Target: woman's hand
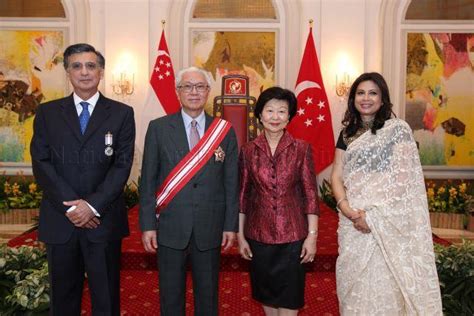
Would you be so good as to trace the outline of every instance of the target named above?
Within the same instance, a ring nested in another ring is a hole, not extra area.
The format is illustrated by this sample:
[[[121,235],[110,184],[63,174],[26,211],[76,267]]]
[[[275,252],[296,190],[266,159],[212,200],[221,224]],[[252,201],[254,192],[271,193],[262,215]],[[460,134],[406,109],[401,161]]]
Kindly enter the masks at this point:
[[[361,210],[359,210],[360,217],[357,218],[353,220],[353,224],[355,229],[363,233],[367,234],[371,232],[371,231],[366,221],[366,216],[365,211]]]
[[[317,236],[316,234],[308,234],[308,235],[303,244],[301,253],[300,258],[302,258],[301,263],[313,262],[315,257],[316,252]]]
[[[252,260],[252,257],[253,255],[251,251],[250,247],[243,234],[239,233],[238,234],[238,240],[239,252],[244,259],[248,260]]]

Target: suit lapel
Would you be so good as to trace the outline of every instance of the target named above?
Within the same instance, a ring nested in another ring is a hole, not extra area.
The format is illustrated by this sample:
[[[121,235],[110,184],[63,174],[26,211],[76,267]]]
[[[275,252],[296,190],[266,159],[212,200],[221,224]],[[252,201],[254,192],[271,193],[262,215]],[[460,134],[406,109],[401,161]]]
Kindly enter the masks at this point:
[[[205,114],[205,118],[206,116],[205,123],[205,131],[207,131],[214,119],[214,118],[209,115],[206,112]]]
[[[181,160],[189,151],[189,146],[186,132],[181,112],[178,112],[170,121],[169,125],[170,127],[170,139],[175,145],[176,150],[180,153],[182,153]],[[209,163],[208,161],[194,177],[195,180],[197,180],[201,177],[205,170],[205,169],[209,167]],[[206,132],[213,120],[213,117],[209,116],[210,115],[205,114],[205,130]],[[213,157],[210,158],[213,159]]]
[[[93,111],[89,121],[83,138],[83,142],[87,141],[88,138],[95,133],[95,132],[111,114],[110,108],[111,106],[105,97],[101,93],[99,99]]]
[[[60,106],[62,110],[62,115],[65,120],[72,130],[74,134],[79,141],[82,141],[83,137],[83,136],[80,131],[80,126],[77,111],[74,102],[73,95],[71,94]]]
[[[195,176],[195,179],[198,180],[204,173],[207,168],[209,168],[210,164],[210,163],[214,157],[215,156],[211,156],[211,157],[201,169]],[[213,117],[209,116],[206,112],[205,115],[205,132],[207,131],[213,120]]]
[[[170,139],[175,145],[176,150],[182,153],[186,154],[189,150],[189,146],[188,142],[185,128],[181,113],[179,112],[173,116],[169,123],[170,129]]]

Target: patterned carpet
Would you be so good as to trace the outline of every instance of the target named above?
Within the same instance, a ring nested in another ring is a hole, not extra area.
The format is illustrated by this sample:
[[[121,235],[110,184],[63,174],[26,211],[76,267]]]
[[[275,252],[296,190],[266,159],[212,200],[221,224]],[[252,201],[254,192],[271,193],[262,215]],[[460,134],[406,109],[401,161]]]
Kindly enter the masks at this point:
[[[121,303],[122,315],[159,315],[159,304],[158,271],[124,270],[122,274],[121,285]],[[219,314],[225,316],[237,316],[265,315],[259,304],[252,300],[250,293],[249,277],[247,272],[231,272],[225,271],[220,274]],[[330,272],[311,272],[307,274],[306,291],[306,305],[299,315],[323,315],[327,316],[338,315],[338,310],[334,274]],[[187,283],[186,315],[193,315],[192,282],[188,274]],[[91,315],[88,289],[86,287],[83,298],[83,315]]]
[[[141,234],[138,227],[138,208],[134,207],[129,212],[130,236],[124,239],[122,248],[121,287],[121,305],[122,315],[159,315],[159,302],[158,273],[156,265],[156,255],[145,253],[141,244]],[[337,214],[321,203],[321,217],[319,223],[318,248],[315,262],[307,265],[308,272],[306,282],[305,300],[306,304],[299,315],[321,315],[325,316],[338,315],[338,303],[336,293],[335,272],[335,264],[337,257],[337,227],[338,221]],[[239,256],[237,247],[233,247],[230,251],[222,254],[219,293],[220,315],[239,316],[264,315],[263,311],[258,303],[252,300],[248,272],[248,263]],[[11,240],[8,246],[31,245],[37,245],[36,236],[36,230]],[[192,281],[188,274],[187,283],[186,315],[193,315]],[[91,315],[90,298],[86,284],[83,297],[83,315]],[[435,242],[447,245],[449,243],[433,235]]]
[[[155,255],[146,253],[143,249],[141,242],[141,234],[138,227],[138,208],[134,207],[129,212],[130,236],[124,239],[122,249],[121,286],[121,305],[122,315],[159,315],[159,301],[158,274]],[[318,253],[315,262],[307,265],[308,272],[307,276],[305,297],[306,305],[299,315],[338,315],[338,304],[337,300],[334,270],[337,256],[337,241],[336,232],[338,219],[336,214],[324,205],[322,205],[319,227],[320,231],[318,239]],[[260,305],[252,300],[248,272],[248,263],[240,257],[236,246],[221,256],[221,270],[219,288],[219,295],[220,315],[238,316],[265,315]],[[37,245],[37,233],[34,231],[11,240],[8,244],[10,246],[29,245]],[[189,274],[187,280],[187,315],[193,315],[192,281]],[[91,315],[90,297],[86,283],[83,299],[83,315]]]
[[[138,211],[136,207],[129,211],[130,236],[123,241],[121,289],[121,305],[122,315],[159,315],[159,300],[158,273],[156,265],[156,256],[144,252],[141,242],[141,234],[138,228]],[[337,223],[337,215],[327,207],[323,206],[320,222],[320,231],[318,239],[318,259],[312,264],[307,266],[308,272],[307,276],[305,297],[306,305],[299,315],[321,315],[330,316],[339,314],[334,271],[337,254],[337,239],[336,235]],[[220,315],[239,316],[264,315],[261,306],[252,299],[248,272],[248,263],[240,257],[236,246],[221,256],[221,270],[219,286],[219,297]],[[193,315],[194,310],[192,292],[192,281],[189,273],[187,279],[187,296],[186,303],[187,315]],[[90,315],[90,297],[86,286],[83,298],[83,315]]]
[[[308,271],[317,271],[334,272],[335,262],[337,255],[337,237],[336,232],[338,223],[337,214],[321,203],[321,216],[319,226],[317,260],[308,266]],[[130,236],[123,240],[122,265],[122,270],[156,270],[156,257],[145,252],[141,242],[141,233],[138,226],[138,208],[134,207],[129,212],[129,218]],[[248,262],[240,257],[236,245],[226,253],[223,253],[221,260],[221,271],[248,271]]]

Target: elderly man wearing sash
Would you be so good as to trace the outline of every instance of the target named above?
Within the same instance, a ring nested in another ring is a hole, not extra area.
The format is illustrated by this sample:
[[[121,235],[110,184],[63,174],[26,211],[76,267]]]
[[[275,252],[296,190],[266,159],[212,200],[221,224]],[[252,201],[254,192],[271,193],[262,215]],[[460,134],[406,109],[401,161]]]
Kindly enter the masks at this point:
[[[163,117],[150,122],[146,135],[140,187],[140,225],[142,232],[142,241],[146,251],[155,253],[158,247],[158,260],[161,315],[185,315],[185,297],[186,263],[189,257],[192,269],[195,315],[218,315],[218,277],[221,246],[226,250],[233,244],[238,228],[238,186],[237,143],[235,133],[229,123],[221,119],[209,117],[203,110],[209,95],[210,78],[208,73],[196,67],[190,67],[179,72],[176,78],[176,89],[182,108],[180,112]]]
[[[410,128],[407,123],[392,116],[392,104],[390,100],[388,87],[383,77],[377,73],[364,73],[355,80],[350,90],[348,107],[343,122],[343,128],[338,141],[332,176],[332,186],[339,211],[339,255],[336,266],[337,291],[341,315],[442,315],[440,291],[435,262],[423,174],[416,145]]]

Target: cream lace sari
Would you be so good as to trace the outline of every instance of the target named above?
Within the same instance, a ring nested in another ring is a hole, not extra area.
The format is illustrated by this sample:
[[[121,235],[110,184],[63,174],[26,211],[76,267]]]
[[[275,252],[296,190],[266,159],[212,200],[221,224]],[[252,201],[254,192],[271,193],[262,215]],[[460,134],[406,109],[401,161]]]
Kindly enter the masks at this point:
[[[339,255],[336,266],[337,292],[340,303],[341,315],[442,315],[440,291],[435,262],[423,175],[416,146],[410,128],[403,120],[391,119],[374,136],[369,130],[349,145],[343,158],[343,178],[348,200],[352,208],[366,210],[366,219],[371,231],[368,235],[357,231],[350,220],[340,214],[338,231],[339,245]]]

